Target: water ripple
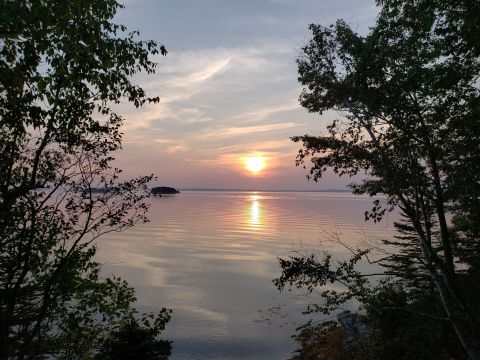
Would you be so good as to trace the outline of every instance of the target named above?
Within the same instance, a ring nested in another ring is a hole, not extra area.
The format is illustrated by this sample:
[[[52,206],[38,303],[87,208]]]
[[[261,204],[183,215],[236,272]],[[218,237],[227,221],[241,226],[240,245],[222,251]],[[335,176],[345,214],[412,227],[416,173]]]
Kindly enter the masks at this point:
[[[363,212],[371,207],[370,200],[346,194],[316,193],[238,193],[216,192],[185,192],[174,196],[153,199],[150,214],[151,222],[134,228],[127,232],[111,234],[100,243],[99,260],[105,263],[104,269],[107,273],[114,272],[125,278],[137,289],[139,308],[153,310],[165,305],[174,309],[174,316],[164,336],[174,341],[172,360],[199,359],[258,359],[262,360],[287,358],[294,347],[291,337],[297,324],[303,321],[301,312],[310,297],[300,293],[278,293],[271,280],[279,275],[277,258],[291,255],[294,251],[311,248],[326,248],[337,256],[348,256],[339,239],[353,246],[366,242],[376,242],[393,235],[392,215],[382,224],[364,223]],[[259,321],[258,309],[277,308],[282,305],[281,321]]]

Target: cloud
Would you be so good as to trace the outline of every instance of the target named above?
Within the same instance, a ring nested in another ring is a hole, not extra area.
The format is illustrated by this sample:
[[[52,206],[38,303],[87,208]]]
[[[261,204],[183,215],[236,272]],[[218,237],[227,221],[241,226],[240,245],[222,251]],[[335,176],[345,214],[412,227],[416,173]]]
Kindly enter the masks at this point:
[[[262,125],[239,127],[231,127],[215,129],[205,131],[198,136],[207,138],[210,140],[213,138],[226,138],[254,134],[261,132],[269,132],[274,131],[283,130],[304,125],[302,124],[288,122],[290,123],[281,123]]]
[[[184,152],[188,151],[188,148],[185,146],[180,144],[178,145],[170,146],[164,149],[165,152],[169,154],[174,154],[182,152]]]
[[[203,123],[212,121],[212,118],[208,116],[205,112],[197,108],[186,108],[181,110],[173,117],[176,119],[183,122],[190,124],[199,123]]]
[[[291,100],[284,103],[281,103],[277,105],[258,107],[257,109],[247,112],[232,116],[231,119],[235,120],[252,121],[257,121],[264,120],[270,116],[277,113],[289,111],[296,110],[301,108],[296,100]]]
[[[123,130],[128,132],[129,136],[135,133],[138,135],[138,130],[143,129],[162,130],[164,129],[155,128],[152,124],[156,121],[173,121],[179,123],[191,124],[200,123],[204,123],[212,121],[212,118],[203,111],[198,108],[192,107],[184,108],[177,110],[169,106],[162,104],[155,104],[134,115],[130,115],[124,126]]]
[[[193,72],[178,76],[173,77],[168,79],[167,85],[182,88],[188,88],[196,85],[210,79],[227,68],[231,61],[230,57],[218,60],[213,60],[202,68]]]
[[[176,136],[179,132],[186,135],[193,131],[198,132],[199,128],[215,130],[221,123],[236,121],[258,121],[263,120],[276,113],[298,108],[294,100],[280,105],[269,105],[252,109],[252,102],[261,101],[267,104],[272,102],[267,98],[250,99],[257,94],[264,94],[260,86],[268,87],[285,78],[291,72],[285,70],[285,60],[281,56],[291,56],[292,49],[281,43],[274,43],[265,45],[226,48],[222,47],[175,52],[171,51],[167,57],[158,58],[158,72],[153,76],[141,76],[137,79],[150,95],[159,95],[161,100],[159,104],[149,105],[134,111],[127,110],[127,121],[125,125],[126,141],[141,140],[142,135],[147,142],[151,134],[146,130],[163,129],[167,136]],[[247,102],[250,106],[242,114],[228,113],[243,107]],[[189,128],[181,124],[194,126]]]
[[[243,153],[246,151],[277,151],[282,150],[286,148],[292,147],[292,143],[288,138],[283,140],[275,140],[255,142],[250,142],[224,146],[211,148],[208,148],[204,151],[212,153]]]
[[[278,78],[284,78],[280,71],[285,63],[278,56],[292,53],[292,49],[284,44],[278,43],[276,44],[228,48],[222,47],[201,49],[178,52],[171,51],[166,58],[161,57],[157,58],[159,64],[156,76],[142,77],[142,84],[151,92],[160,93],[163,104],[187,100],[203,91],[216,92],[234,91],[237,86],[252,85],[257,82],[265,81],[270,82]]]

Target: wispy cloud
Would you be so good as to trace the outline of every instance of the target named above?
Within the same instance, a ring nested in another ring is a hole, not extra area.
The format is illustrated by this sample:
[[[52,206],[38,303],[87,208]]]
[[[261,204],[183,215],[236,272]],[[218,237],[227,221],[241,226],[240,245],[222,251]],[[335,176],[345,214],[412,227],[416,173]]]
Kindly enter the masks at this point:
[[[164,103],[186,99],[206,88],[210,91],[215,90],[224,92],[229,85],[229,90],[234,91],[236,85],[254,84],[263,81],[272,82],[281,75],[280,71],[284,66],[284,61],[278,56],[292,53],[292,49],[284,44],[280,43],[273,44],[253,46],[227,48],[223,47],[193,50],[176,53],[172,52],[165,58],[158,58],[159,64],[157,77],[144,82],[149,90],[162,93]],[[214,83],[221,86],[208,87]],[[184,96],[179,96],[179,92]]]
[[[227,57],[207,64],[202,69],[193,72],[178,76],[173,77],[168,79],[167,85],[183,88],[191,87],[203,82],[214,77],[217,74],[221,72],[226,69],[231,62],[231,58]],[[162,71],[159,72],[162,73]]]
[[[205,152],[212,153],[231,153],[229,154],[238,153],[243,153],[246,151],[278,151],[293,147],[292,146],[292,142],[288,139],[281,140],[275,140],[255,142],[244,142],[232,145],[222,146],[220,147],[206,148]]]
[[[270,115],[295,108],[295,101],[280,106],[266,105],[256,110],[252,106],[241,115],[229,112],[233,110],[227,104],[232,101],[231,97],[235,96],[238,108],[251,96],[257,93],[260,85],[267,86],[285,78],[284,61],[279,56],[289,54],[292,50],[280,43],[268,45],[226,48],[222,47],[217,48],[193,50],[176,53],[172,52],[165,58],[159,58],[158,73],[152,77],[142,77],[138,79],[151,95],[159,95],[161,99],[160,104],[152,105],[129,113],[125,128],[128,137],[135,135],[138,140],[141,131],[147,141],[149,134],[145,130],[161,127],[168,134],[170,128],[178,130],[179,124],[203,125],[202,128],[214,128],[228,119],[230,123],[265,119]],[[258,99],[264,103],[266,99]]]
[[[281,103],[277,105],[263,106],[257,108],[257,109],[232,116],[231,119],[235,120],[250,121],[260,121],[265,119],[272,115],[277,113],[290,111],[297,110],[301,108],[297,101],[293,97],[293,99],[284,103]]]
[[[216,138],[227,138],[246,135],[250,134],[254,134],[262,132],[270,132],[274,131],[283,130],[304,125],[302,124],[288,122],[290,123],[278,123],[274,124],[262,125],[239,127],[232,127],[222,128],[205,131],[198,135],[198,136],[207,138],[211,139]]]

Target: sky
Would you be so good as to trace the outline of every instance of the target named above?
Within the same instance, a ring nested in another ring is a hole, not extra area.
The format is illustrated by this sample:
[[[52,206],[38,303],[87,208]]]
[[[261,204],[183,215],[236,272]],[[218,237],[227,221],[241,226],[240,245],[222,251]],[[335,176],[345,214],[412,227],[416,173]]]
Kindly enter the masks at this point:
[[[376,18],[377,10],[374,0],[124,0],[125,8],[120,10],[115,21],[127,25],[130,30],[141,30],[141,39],[153,39],[166,46],[169,55],[154,58],[158,63],[156,75],[138,75],[134,81],[145,88],[150,96],[160,96],[160,103],[136,110],[131,104],[121,104],[119,111],[125,118],[123,150],[116,155],[116,165],[123,169],[129,177],[153,173],[159,178],[154,184],[181,188],[229,188],[259,190],[278,190],[282,189],[305,190],[342,189],[352,180],[329,174],[317,183],[306,179],[307,170],[295,166],[295,159],[300,146],[290,141],[291,136],[307,134],[321,135],[330,121],[339,116],[334,113],[310,114],[297,103],[302,86],[297,82],[296,58],[301,54],[300,48],[309,40],[308,24],[315,23],[329,25],[342,18],[360,33],[366,33]],[[264,159],[265,166],[257,175],[247,170],[245,164],[253,155]]]

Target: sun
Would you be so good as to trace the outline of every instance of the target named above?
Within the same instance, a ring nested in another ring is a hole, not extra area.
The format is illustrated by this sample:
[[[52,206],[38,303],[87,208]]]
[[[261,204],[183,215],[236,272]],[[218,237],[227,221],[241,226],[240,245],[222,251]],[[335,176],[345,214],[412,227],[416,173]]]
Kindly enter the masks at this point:
[[[250,156],[249,158],[248,156],[246,163],[246,167],[251,173],[256,174],[257,174],[262,171],[265,167],[265,162],[263,158],[259,156]]]

